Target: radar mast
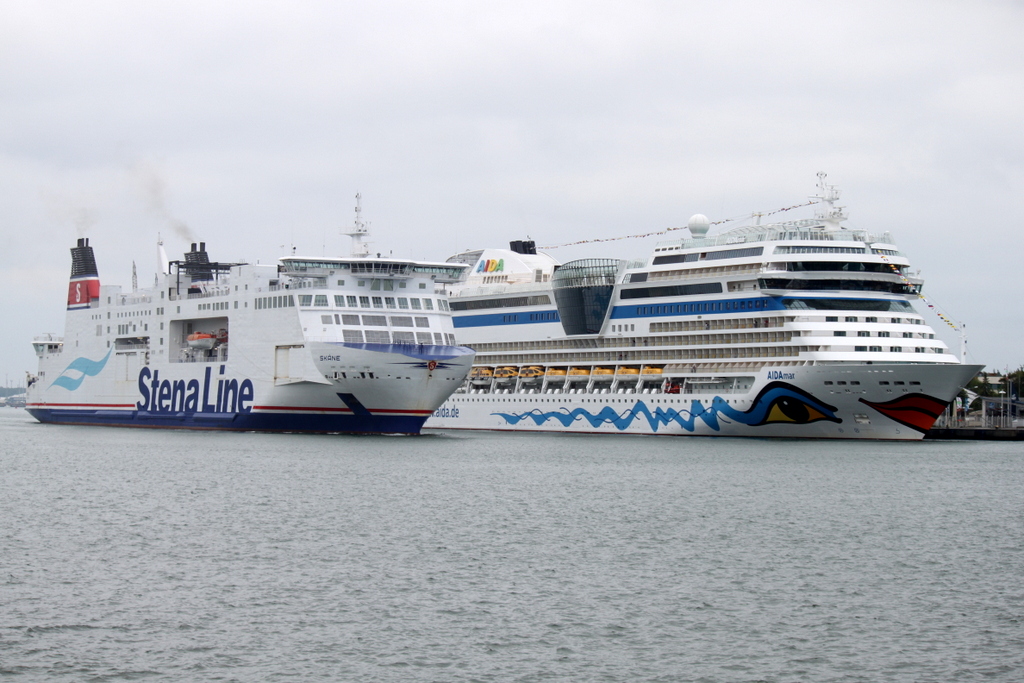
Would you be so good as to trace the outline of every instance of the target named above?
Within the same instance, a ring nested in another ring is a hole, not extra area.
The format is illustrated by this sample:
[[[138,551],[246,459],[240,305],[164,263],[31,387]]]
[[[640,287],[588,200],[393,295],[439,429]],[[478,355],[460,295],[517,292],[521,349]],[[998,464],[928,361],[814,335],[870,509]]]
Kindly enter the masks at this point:
[[[355,213],[355,225],[349,228],[342,230],[342,234],[352,237],[350,249],[350,257],[366,258],[370,255],[368,242],[366,241],[369,236],[368,226],[362,221],[361,214],[361,193],[355,195],[356,200]]]
[[[844,207],[834,205],[840,196],[840,191],[837,186],[825,183],[827,174],[823,172],[818,172],[818,194],[811,196],[810,199],[817,200],[819,204],[827,205],[817,209],[815,213],[816,218],[824,222],[829,229],[842,229],[841,222],[848,218]]]

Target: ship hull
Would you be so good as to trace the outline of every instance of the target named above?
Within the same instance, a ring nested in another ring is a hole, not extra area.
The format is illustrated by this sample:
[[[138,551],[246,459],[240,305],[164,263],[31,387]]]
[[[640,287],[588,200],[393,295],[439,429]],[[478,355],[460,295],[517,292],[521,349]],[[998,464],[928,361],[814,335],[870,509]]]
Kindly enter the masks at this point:
[[[733,392],[699,392],[699,384],[682,393],[643,393],[613,392],[548,393],[547,389],[486,393],[463,392],[454,394],[426,422],[427,429],[612,434],[794,438],[920,440],[964,385],[981,369],[977,366],[951,364],[850,364],[762,368],[746,390]]]
[[[466,347],[308,342],[291,349],[290,371],[284,374],[272,364],[249,366],[250,374],[237,362],[143,364],[138,354],[125,358],[110,354],[99,360],[74,361],[65,368],[54,367],[57,379],[44,386],[41,380],[28,389],[27,411],[42,423],[174,429],[331,433],[419,433],[425,421],[466,376],[474,354]]]

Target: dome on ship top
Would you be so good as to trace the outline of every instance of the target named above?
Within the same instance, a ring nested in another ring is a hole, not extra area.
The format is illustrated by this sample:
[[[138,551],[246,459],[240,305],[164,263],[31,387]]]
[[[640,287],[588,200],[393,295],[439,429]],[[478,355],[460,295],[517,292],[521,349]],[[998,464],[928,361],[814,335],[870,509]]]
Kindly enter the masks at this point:
[[[707,217],[702,214],[695,214],[689,218],[687,226],[693,238],[701,238],[705,237],[710,227],[710,223]]]

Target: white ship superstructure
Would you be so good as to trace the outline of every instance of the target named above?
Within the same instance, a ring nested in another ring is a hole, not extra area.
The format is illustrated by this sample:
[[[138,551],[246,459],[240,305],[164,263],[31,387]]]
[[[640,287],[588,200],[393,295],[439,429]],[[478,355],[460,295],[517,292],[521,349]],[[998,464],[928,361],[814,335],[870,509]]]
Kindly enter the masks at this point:
[[[889,235],[844,228],[837,190],[822,179],[817,200],[823,208],[814,218],[783,223],[744,226],[709,236],[709,221],[699,214],[689,221],[689,237],[658,244],[649,260],[583,259],[561,264],[544,254],[536,254],[532,242],[512,243],[511,249],[465,252],[448,261],[473,264],[469,279],[456,286],[450,300],[460,340],[478,353],[470,378],[432,417],[427,427],[543,431],[750,436],[919,439],[981,366],[962,365],[909,302],[919,298],[922,282]]]
[[[64,336],[46,335],[34,341],[40,369],[29,380],[27,409],[42,422],[130,426],[324,432],[417,433],[426,419],[465,379],[473,359],[473,350],[457,345],[445,290],[464,277],[466,265],[374,257],[361,253],[348,257],[286,257],[271,265],[210,262],[204,243],[192,245],[184,260],[165,262],[152,288],[127,292],[118,286],[100,285],[95,256],[87,240],[82,238],[72,250],[72,272]]]

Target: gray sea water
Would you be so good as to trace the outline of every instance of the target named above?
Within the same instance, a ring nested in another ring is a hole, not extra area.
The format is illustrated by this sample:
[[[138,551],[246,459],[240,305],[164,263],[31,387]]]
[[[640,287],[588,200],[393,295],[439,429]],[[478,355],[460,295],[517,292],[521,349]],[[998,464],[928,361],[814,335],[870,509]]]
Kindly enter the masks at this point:
[[[1024,681],[1024,445],[975,442],[865,443],[463,433],[418,437],[353,437],[181,432],[38,425],[20,409],[0,411],[0,678],[24,681],[308,681]]]

